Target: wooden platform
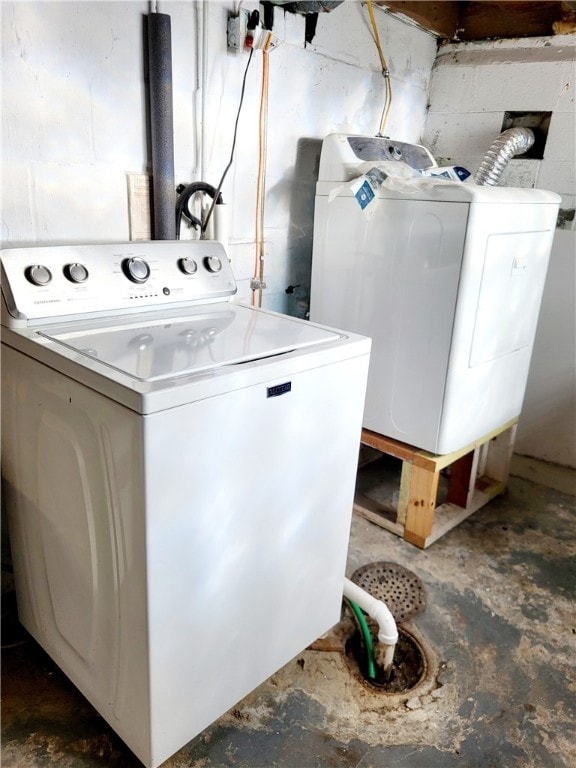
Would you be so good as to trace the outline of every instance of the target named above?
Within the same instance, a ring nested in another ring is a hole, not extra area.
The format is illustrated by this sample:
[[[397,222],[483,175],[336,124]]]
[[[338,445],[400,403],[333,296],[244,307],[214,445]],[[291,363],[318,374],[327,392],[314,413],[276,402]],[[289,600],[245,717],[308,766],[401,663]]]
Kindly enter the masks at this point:
[[[398,507],[383,504],[358,491],[355,496],[354,511],[374,523],[402,537],[407,541],[424,549],[499,494],[506,488],[518,419],[514,419],[476,441],[455,452],[445,455],[435,455],[367,430],[362,431],[361,442],[383,453],[402,460]],[[438,485],[441,471],[449,467],[448,495],[446,502],[437,506]]]

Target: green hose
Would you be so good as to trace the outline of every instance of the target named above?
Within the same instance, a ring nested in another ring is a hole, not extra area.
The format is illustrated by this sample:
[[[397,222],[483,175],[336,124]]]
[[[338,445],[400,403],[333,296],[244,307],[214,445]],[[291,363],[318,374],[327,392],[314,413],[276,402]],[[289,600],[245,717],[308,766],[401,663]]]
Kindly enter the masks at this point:
[[[355,615],[361,630],[367,657],[368,677],[369,679],[374,680],[376,676],[374,653],[373,643],[371,633],[363,613],[359,606],[350,599],[345,597],[344,599]]]

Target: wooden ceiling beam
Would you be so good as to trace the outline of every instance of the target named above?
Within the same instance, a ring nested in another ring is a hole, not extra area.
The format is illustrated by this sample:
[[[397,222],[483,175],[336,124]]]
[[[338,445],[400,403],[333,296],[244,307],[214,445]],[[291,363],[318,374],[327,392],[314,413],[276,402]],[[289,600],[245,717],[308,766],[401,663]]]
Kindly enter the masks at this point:
[[[491,38],[514,38],[550,36],[554,35],[554,23],[562,19],[563,13],[562,2],[554,0],[541,1],[537,0],[497,1],[486,0],[471,2],[462,2],[458,26],[458,39],[465,41],[480,40]]]
[[[458,26],[459,4],[456,0],[432,1],[408,1],[404,2],[400,0],[375,0],[375,4],[385,7],[392,13],[404,16],[423,28],[441,38],[453,39]]]
[[[392,13],[405,17],[440,38],[448,40],[468,41],[495,38],[514,38],[546,36],[574,32],[576,25],[575,3],[559,0],[430,0],[424,1],[374,0],[375,4],[382,6]]]

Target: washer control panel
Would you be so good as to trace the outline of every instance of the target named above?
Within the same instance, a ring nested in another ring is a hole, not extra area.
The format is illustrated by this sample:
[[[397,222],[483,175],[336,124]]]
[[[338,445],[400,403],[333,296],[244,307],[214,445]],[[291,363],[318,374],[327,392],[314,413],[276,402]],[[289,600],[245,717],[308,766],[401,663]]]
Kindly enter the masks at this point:
[[[127,312],[145,307],[150,310],[163,306],[181,303],[203,303],[228,298],[236,292],[236,284],[224,247],[216,241],[147,241],[134,243],[27,247],[3,250],[1,254],[2,268],[2,290],[5,306],[11,317],[29,320],[80,315],[103,312]]]

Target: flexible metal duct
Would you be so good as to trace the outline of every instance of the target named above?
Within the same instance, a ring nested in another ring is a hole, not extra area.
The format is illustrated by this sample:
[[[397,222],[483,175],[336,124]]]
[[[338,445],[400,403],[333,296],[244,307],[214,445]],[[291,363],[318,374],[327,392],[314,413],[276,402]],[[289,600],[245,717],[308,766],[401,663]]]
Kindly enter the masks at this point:
[[[153,214],[153,238],[161,240],[176,240],[175,211],[176,196],[174,174],[173,117],[171,38],[171,21],[168,15],[154,12],[148,15],[148,61],[150,129],[152,164]]]
[[[475,180],[477,184],[494,186],[498,184],[501,175],[511,158],[516,155],[525,153],[534,143],[535,138],[532,130],[522,127],[515,127],[502,132],[493,142],[475,174]]]

